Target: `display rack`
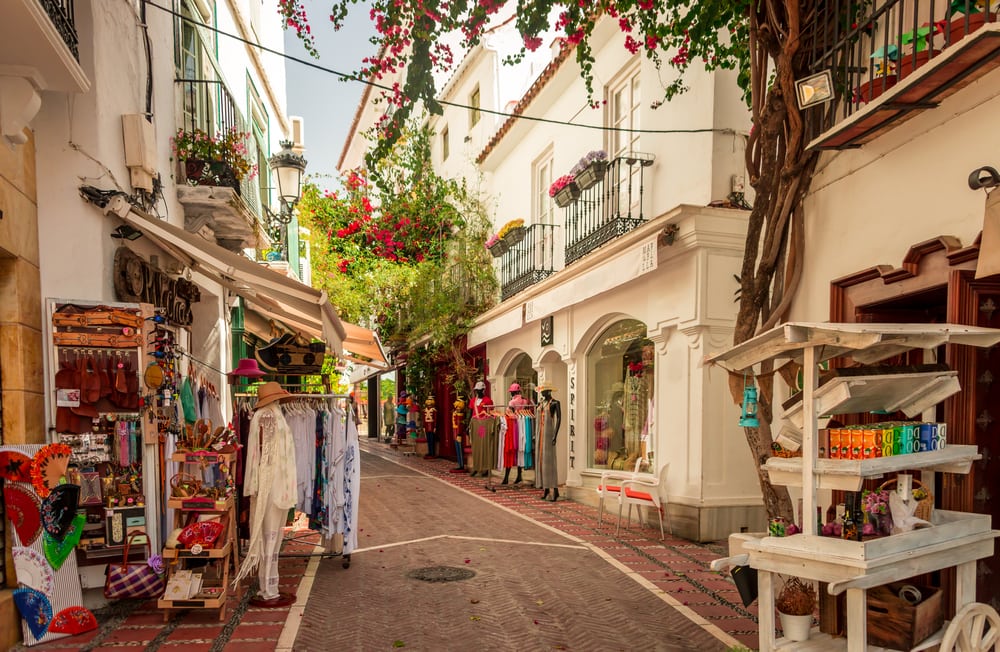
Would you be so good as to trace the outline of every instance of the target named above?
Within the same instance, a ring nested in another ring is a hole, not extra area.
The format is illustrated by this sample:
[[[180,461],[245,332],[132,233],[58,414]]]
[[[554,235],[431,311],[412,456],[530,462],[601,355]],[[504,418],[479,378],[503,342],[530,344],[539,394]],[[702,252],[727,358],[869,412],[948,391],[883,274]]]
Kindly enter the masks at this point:
[[[775,538],[762,534],[733,534],[729,539],[730,557],[713,563],[713,568],[747,563],[758,571],[759,645],[761,652],[780,650],[846,650],[853,652],[884,649],[867,645],[867,589],[945,568],[956,567],[955,597],[957,606],[975,601],[976,560],[992,555],[998,531],[992,529],[989,515],[934,510],[931,527],[863,542],[820,537],[814,517],[803,517],[802,534]],[[803,487],[803,515],[816,514],[817,488],[859,490],[862,480],[901,470],[921,470],[924,484],[934,486],[933,472],[968,473],[972,462],[980,457],[974,446],[948,446],[944,449],[868,460],[817,459],[818,417],[877,408],[901,409],[904,404],[919,412],[961,390],[950,372],[921,377],[849,377],[818,392],[818,364],[834,357],[850,357],[863,364],[877,362],[912,349],[932,349],[945,343],[987,347],[1000,342],[1000,330],[949,324],[844,324],[790,323],[778,327],[706,360],[739,374],[764,361],[794,360],[803,364],[803,401],[792,416],[803,427],[802,458],[771,458],[764,466],[773,484]],[[814,632],[806,642],[794,642],[776,638],[774,576],[779,573],[826,583],[829,595],[846,594],[847,639]],[[913,649],[922,649],[940,639],[941,631]]]
[[[239,548],[237,538],[237,518],[234,499],[231,494],[222,499],[206,500],[197,497],[185,498],[172,497],[167,500],[167,506],[174,510],[174,527],[179,528],[201,515],[217,515],[221,517],[225,527],[223,534],[213,547],[171,548],[164,547],[162,555],[168,567],[168,584],[178,571],[199,567],[202,571],[202,591],[193,597],[185,599],[158,599],[157,607],[164,610],[164,621],[168,620],[173,609],[196,609],[219,610],[219,621],[225,620],[228,597],[230,566],[236,575],[239,569]],[[228,469],[225,473],[228,486],[234,486],[232,477],[235,455],[231,453],[218,453],[209,451],[181,452],[171,454],[171,461],[186,465],[215,466],[225,463]]]

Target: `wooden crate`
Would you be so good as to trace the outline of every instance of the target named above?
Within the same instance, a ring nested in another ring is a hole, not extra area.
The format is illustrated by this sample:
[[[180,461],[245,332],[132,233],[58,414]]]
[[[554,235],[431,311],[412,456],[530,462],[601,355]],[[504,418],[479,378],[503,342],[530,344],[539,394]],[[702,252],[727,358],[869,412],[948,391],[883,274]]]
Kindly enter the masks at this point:
[[[898,596],[899,590],[906,583],[895,583],[867,590],[867,631],[869,644],[895,649],[908,650],[939,630],[943,623],[943,593],[940,589],[917,585],[922,597],[922,601],[913,606]]]

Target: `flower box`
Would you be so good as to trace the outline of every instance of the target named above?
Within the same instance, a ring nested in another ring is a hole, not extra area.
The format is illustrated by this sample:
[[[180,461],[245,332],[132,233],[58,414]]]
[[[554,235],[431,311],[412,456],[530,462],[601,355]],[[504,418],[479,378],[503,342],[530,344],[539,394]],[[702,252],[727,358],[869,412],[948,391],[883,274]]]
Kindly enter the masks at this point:
[[[524,239],[527,229],[523,226],[510,229],[501,239],[504,242],[510,247],[520,242]]]
[[[575,175],[574,179],[581,191],[586,190],[598,184],[603,182],[609,163],[605,160],[593,160],[578,173]]]
[[[491,255],[497,258],[501,257],[509,250],[510,246],[505,240],[500,239],[495,243],[487,248]]]
[[[987,14],[979,12],[968,16],[968,27],[966,27],[966,17],[961,15],[951,20],[949,27],[949,44],[955,44],[963,38],[968,35],[983,27],[984,23],[996,21],[996,14],[993,13]]]
[[[201,186],[217,186],[234,188],[239,195],[241,189],[240,183],[232,167],[224,161],[210,161],[198,159],[186,159],[184,163],[185,180]]]
[[[564,208],[575,202],[579,197],[581,193],[580,188],[575,181],[573,181],[565,185],[556,192],[553,197],[558,207]]]
[[[931,50],[925,49],[916,53],[916,57],[911,53],[907,53],[901,56],[898,62],[898,78],[902,80],[921,66],[928,62],[931,57]],[[933,54],[935,57],[940,55],[940,51],[934,49]]]
[[[897,78],[895,75],[888,75],[884,77],[877,77],[858,86],[854,91],[854,103],[859,104],[871,102],[877,98],[884,92],[890,89],[896,84]]]

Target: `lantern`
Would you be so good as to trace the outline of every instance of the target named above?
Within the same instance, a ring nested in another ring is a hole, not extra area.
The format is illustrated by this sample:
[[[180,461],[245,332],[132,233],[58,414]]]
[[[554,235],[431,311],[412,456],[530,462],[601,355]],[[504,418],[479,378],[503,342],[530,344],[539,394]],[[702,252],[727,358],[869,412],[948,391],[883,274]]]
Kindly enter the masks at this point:
[[[739,425],[745,427],[759,427],[759,420],[757,416],[758,409],[757,396],[757,388],[752,384],[747,384],[745,382],[742,405],[742,410]]]

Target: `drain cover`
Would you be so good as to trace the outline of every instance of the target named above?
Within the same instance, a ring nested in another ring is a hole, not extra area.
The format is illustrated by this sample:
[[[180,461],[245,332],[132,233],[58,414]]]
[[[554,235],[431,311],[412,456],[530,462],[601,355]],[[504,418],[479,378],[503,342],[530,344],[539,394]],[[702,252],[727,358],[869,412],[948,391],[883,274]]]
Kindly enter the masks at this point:
[[[475,572],[469,569],[465,568],[442,566],[435,566],[421,568],[411,571],[406,575],[410,578],[428,582],[447,582],[465,580],[475,576]]]

